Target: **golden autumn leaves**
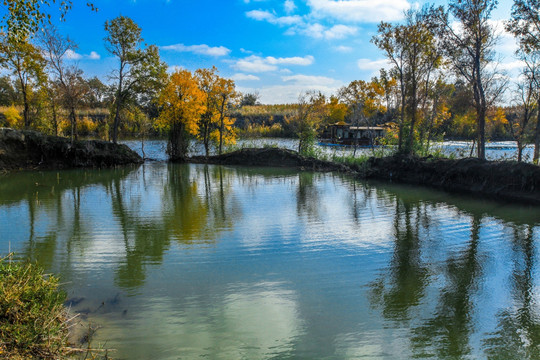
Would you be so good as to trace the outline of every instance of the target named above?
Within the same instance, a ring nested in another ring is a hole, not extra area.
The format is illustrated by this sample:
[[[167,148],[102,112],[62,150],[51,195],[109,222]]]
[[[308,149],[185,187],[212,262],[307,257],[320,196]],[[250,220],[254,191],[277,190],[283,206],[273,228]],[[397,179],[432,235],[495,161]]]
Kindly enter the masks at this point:
[[[187,154],[189,137],[194,137],[203,142],[208,156],[210,143],[215,144],[220,154],[224,145],[234,143],[236,136],[233,127],[234,120],[229,115],[230,111],[238,101],[239,95],[236,91],[234,81],[220,77],[217,73],[217,69],[213,67],[212,69],[199,69],[194,74],[187,70],[178,70],[171,74],[166,84],[159,94],[157,101],[158,105],[161,109],[160,115],[156,122],[156,127],[170,132],[168,152],[172,160],[183,160]]]

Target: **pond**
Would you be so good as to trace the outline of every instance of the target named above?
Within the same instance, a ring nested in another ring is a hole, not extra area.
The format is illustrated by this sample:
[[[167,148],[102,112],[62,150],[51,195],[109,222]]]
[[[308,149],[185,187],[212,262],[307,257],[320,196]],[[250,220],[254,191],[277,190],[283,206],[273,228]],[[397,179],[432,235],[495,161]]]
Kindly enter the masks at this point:
[[[167,159],[166,150],[167,141],[161,140],[148,140],[143,143],[137,140],[122,141],[142,156],[159,161],[163,161]],[[438,152],[447,157],[462,158],[471,156],[472,141],[445,141],[433,143],[431,147],[432,152]],[[517,150],[516,143],[511,141],[501,141],[499,142],[488,142],[486,145],[486,158],[489,160],[517,160]],[[285,138],[259,138],[255,139],[240,139],[232,148],[272,146],[294,150],[298,150],[298,140]],[[351,156],[354,152],[354,146],[340,146],[316,145],[315,150],[322,155],[331,156]],[[387,147],[358,147],[356,151],[356,156],[371,156],[375,153],[378,156],[392,152],[392,149]],[[528,162],[532,162],[534,149],[534,145],[527,145],[523,151],[523,161]],[[204,154],[204,150],[201,144],[193,143],[190,150],[190,155],[200,155]],[[472,156],[477,155],[473,151]]]
[[[16,251],[17,257],[35,260],[60,277],[73,309],[98,327],[93,344],[115,349],[114,359],[187,359],[202,357],[219,359],[312,358],[348,359],[367,358],[461,358],[540,359],[540,208],[456,196],[420,188],[359,181],[339,174],[303,172],[287,169],[230,167],[199,165],[178,165],[155,162],[132,168],[13,173],[0,179],[0,252]]]

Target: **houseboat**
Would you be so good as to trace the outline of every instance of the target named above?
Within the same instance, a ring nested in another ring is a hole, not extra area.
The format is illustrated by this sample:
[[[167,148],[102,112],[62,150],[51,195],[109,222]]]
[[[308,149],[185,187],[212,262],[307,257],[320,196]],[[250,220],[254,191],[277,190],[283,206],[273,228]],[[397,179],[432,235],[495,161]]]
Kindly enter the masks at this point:
[[[386,128],[381,126],[353,126],[344,122],[340,122],[335,124],[332,124],[326,127],[321,137],[320,141],[322,144],[335,145],[350,145],[369,146],[378,144],[380,139],[386,135]]]

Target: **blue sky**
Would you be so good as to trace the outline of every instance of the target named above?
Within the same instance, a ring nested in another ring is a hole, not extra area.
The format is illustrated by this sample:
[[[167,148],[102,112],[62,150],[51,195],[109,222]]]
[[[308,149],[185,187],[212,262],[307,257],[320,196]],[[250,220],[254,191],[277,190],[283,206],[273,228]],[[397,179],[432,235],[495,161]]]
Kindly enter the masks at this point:
[[[70,36],[79,46],[78,51],[70,56],[85,72],[87,76],[97,76],[104,80],[117,63],[106,51],[103,45],[105,21],[120,15],[129,16],[140,26],[145,43],[159,45],[162,58],[171,68],[180,67],[192,70],[215,65],[223,76],[233,78],[239,90],[245,92],[259,91],[262,103],[290,103],[296,101],[299,93],[304,90],[316,89],[328,94],[335,93],[338,88],[356,79],[369,80],[385,63],[384,56],[370,41],[380,20],[399,22],[403,16],[403,11],[411,7],[422,6],[425,2],[413,2],[405,0],[189,0],[93,0],[99,11],[93,13],[84,5],[87,1],[77,1],[64,23],[56,22],[61,32]],[[511,55],[516,46],[512,38],[502,32],[499,49],[505,69],[512,70],[519,66]],[[509,16],[512,1],[501,1],[493,17],[498,24]]]

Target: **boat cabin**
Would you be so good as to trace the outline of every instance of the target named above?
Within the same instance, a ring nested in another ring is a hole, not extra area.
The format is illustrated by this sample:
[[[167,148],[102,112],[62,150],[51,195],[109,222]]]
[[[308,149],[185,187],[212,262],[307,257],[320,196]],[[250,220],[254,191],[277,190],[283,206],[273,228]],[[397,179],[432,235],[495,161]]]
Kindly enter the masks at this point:
[[[352,126],[343,122],[341,122],[328,126],[323,135],[324,139],[323,141],[336,144],[351,145],[367,145],[376,144],[380,138],[384,137],[386,133],[386,128],[379,126]]]

